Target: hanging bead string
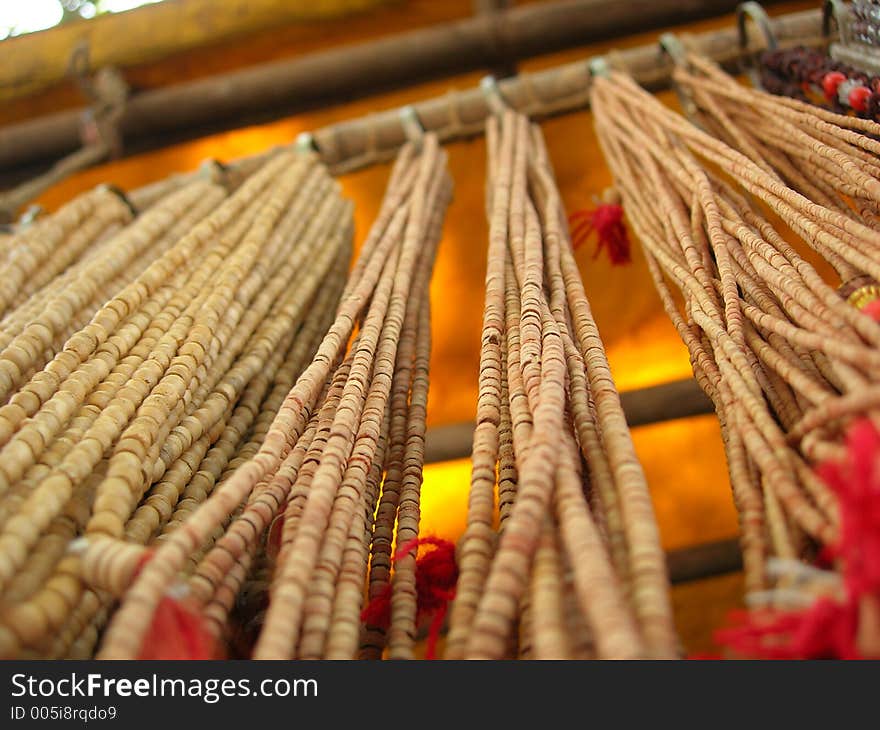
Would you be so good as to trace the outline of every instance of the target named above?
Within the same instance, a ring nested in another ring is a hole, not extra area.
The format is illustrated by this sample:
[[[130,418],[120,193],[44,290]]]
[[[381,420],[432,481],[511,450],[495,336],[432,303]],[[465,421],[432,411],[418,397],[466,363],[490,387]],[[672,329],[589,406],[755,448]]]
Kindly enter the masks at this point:
[[[354,323],[364,316],[362,331],[352,345],[356,358],[350,357],[343,366],[354,372],[362,363],[372,369],[372,355],[368,364],[367,355],[380,341],[371,317],[383,300],[403,303],[399,296],[392,299],[390,289],[386,300],[379,292],[373,294],[382,272],[382,281],[394,279],[395,263],[399,263],[399,251],[393,250],[404,228],[405,216],[397,213],[398,206],[392,204],[384,207],[376,228],[367,243],[350,279],[335,322],[319,347],[317,356],[279,408],[279,414],[270,428],[260,449],[250,461],[244,463],[188,516],[186,533],[175,529],[160,543],[154,560],[150,560],[136,578],[107,633],[101,654],[107,657],[135,649],[149,626],[151,606],[157,606],[166,586],[170,585],[190,554],[227,519],[223,515],[239,512],[222,539],[232,540],[223,549],[235,546],[237,552],[224,558],[218,548],[214,551],[215,559],[208,553],[197,571],[194,586],[197,592],[210,583],[210,576],[219,577],[221,561],[238,561],[237,568],[225,574],[222,584],[224,598],[218,593],[221,604],[211,603],[222,613],[228,611],[230,593],[236,591],[230,577],[235,573],[239,582],[246,571],[254,543],[247,544],[252,534],[258,538],[276,515],[285,490],[289,490],[288,511],[284,518],[283,531],[290,532],[289,524],[293,526],[295,544],[314,522],[314,516],[328,507],[316,495],[322,495],[329,469],[320,469],[328,461],[332,462],[336,454],[324,455],[310,479],[310,486],[298,517],[289,513],[290,505],[296,504],[297,481],[303,473],[297,464],[310,449],[302,439],[311,439],[318,431],[306,427],[310,412],[327,414],[325,408],[315,408],[323,397],[318,383],[327,383],[331,372],[336,368]],[[397,167],[394,178],[404,177],[403,185],[391,190],[397,198],[405,197],[416,180],[413,173],[408,174]],[[345,377],[348,389],[343,388],[339,402],[341,407],[350,402],[360,387],[358,379]],[[299,550],[291,550],[282,542],[282,549],[276,561],[275,572],[283,574],[289,556],[301,555]],[[270,607],[261,637],[277,631],[278,620]],[[426,141],[426,150],[434,150],[427,156],[435,162],[428,170],[433,170],[440,158],[435,142]],[[409,243],[412,266],[421,241],[411,234]],[[274,456],[266,457],[279,445],[281,437],[290,446],[285,447],[286,457],[276,450]],[[138,629],[114,631],[118,627],[137,620],[141,616]],[[285,420],[297,429],[292,438],[279,423]],[[329,435],[324,445],[328,449],[336,440],[333,433]],[[423,152],[421,178],[436,180],[436,175],[425,177]],[[266,469],[262,477],[254,467],[255,462]],[[351,411],[340,407],[335,420]],[[404,163],[414,155],[411,149],[402,156]],[[433,184],[434,200],[440,185]],[[278,594],[277,587],[272,593],[273,602]],[[251,526],[243,533],[238,526]],[[132,630],[139,635],[129,640]],[[298,401],[304,405],[297,408],[293,405]],[[346,528],[341,533],[344,537],[350,530]],[[238,507],[242,502],[246,505],[242,511]],[[380,413],[379,428],[384,417]],[[353,508],[347,518],[353,517]],[[145,606],[144,594],[149,605]]]
[[[868,260],[856,248],[868,251],[879,242],[874,232],[840,204],[848,175],[868,174],[851,164],[841,172],[839,185],[828,183],[824,192],[835,207],[821,207],[788,188],[782,178],[822,155],[840,161],[845,149],[868,150],[873,143],[847,131],[868,123],[844,118],[837,134],[824,112],[787,102],[777,109],[776,100],[754,91],[733,87],[702,59],[689,59],[694,72],[676,73],[702,113],[699,120],[741,149],[742,154],[691,126],[660,105],[622,74],[596,80],[593,96],[597,132],[666,309],[689,350],[696,377],[716,404],[726,445],[734,495],[741,514],[747,589],[757,591],[766,584],[766,556],[804,557],[804,535],[824,545],[834,541],[838,514],[831,494],[809,468],[816,460],[841,456],[841,430],[852,412],[871,412],[878,329],[874,322],[846,303],[741,194],[704,165],[710,161],[752,193],[762,198],[802,239],[824,253],[844,277],[854,278],[867,270],[858,266]],[[774,147],[783,134],[806,136],[810,131],[818,141],[810,152]],[[630,111],[633,94],[651,106],[638,120]],[[683,312],[670,284],[684,295]],[[740,113],[732,100],[744,107],[744,93],[750,110]],[[633,145],[636,129],[646,143]],[[776,118],[776,137],[763,133],[772,127]],[[775,165],[784,158],[790,168]]]
[[[615,85],[643,98],[651,114],[657,114],[682,141],[685,145],[706,162],[722,166],[729,175],[748,192],[767,203],[784,222],[813,248],[833,261],[835,257],[857,270],[875,276],[879,271],[876,260],[862,252],[874,250],[877,244],[877,234],[872,228],[841,213],[813,202],[783,184],[740,153],[672,113],[650,95],[643,91],[630,79],[623,75],[615,75]],[[848,119],[853,126],[867,124],[864,120]]]
[[[430,275],[441,222],[449,196],[449,180],[445,170],[445,154],[440,151],[435,137],[425,137],[419,157],[410,163],[415,170],[407,181],[405,195],[384,235],[393,247],[382,271],[349,358],[350,362],[327,441],[322,446],[306,497],[296,521],[285,516],[285,537],[275,572],[265,624],[256,644],[254,658],[322,657],[333,606],[332,587],[324,576],[338,577],[355,517],[361,511],[387,408],[391,411],[389,437],[393,444],[398,429],[404,443],[401,477],[392,480],[392,464],[388,461],[372,538],[372,572],[379,565],[378,545],[397,517],[403,528],[407,517],[399,497],[410,462],[416,467],[419,482],[423,448],[407,437],[407,419],[421,419],[420,431],[424,434],[423,389],[413,378],[413,363],[424,363],[427,354],[414,331],[417,327],[426,334],[427,310],[420,318],[419,310]],[[402,429],[395,426],[394,394],[402,394],[405,409],[409,390],[410,406],[402,421]],[[387,505],[392,504],[391,520],[385,519]],[[375,575],[370,578],[371,592],[378,581]],[[395,379],[395,368],[403,377]]]
[[[8,378],[3,398],[27,380],[26,374],[43,367],[61,348],[54,345],[59,339],[65,342],[91,318],[99,306],[140,274],[150,262],[163,254],[182,234],[182,226],[191,227],[219,202],[223,194],[220,189],[207,183],[196,182],[159,204],[120,232],[101,243],[79,263],[32,295],[29,301],[4,319],[0,347],[0,366]],[[86,322],[74,326],[84,318]]]
[[[182,476],[169,475],[157,484],[127,526],[126,537],[144,542],[145,528],[155,529],[156,512],[163,516],[164,525],[159,540],[181,524],[194,506],[202,502],[217,482],[222,484],[234,468],[235,462],[249,458],[259,445],[283,397],[291,387],[296,374],[304,368],[329,323],[328,304],[336,300],[346,271],[348,255],[344,248],[333,276],[329,278],[314,302],[313,314],[303,325],[282,366],[278,368],[279,358],[270,359],[263,371],[267,376],[252,380],[220,437],[203,458],[198,470],[184,489],[185,479],[191,474],[200,454],[204,454],[208,443],[194,443],[195,457],[190,454],[175,463]],[[205,608],[211,633],[218,638],[226,636],[226,615],[237,592],[231,594],[243,568],[237,567],[253,557],[249,551],[239,558],[240,562],[217,575],[217,565],[228,558],[220,539],[195,571],[189,584],[194,596]],[[114,571],[110,564],[104,564],[103,575],[93,575],[84,567],[88,584],[95,586],[108,586],[112,577],[115,596],[121,595],[133,577],[134,563]],[[117,554],[116,545],[99,541],[89,548],[89,554]],[[260,405],[259,398],[268,386],[271,378],[275,385]],[[249,423],[253,423],[250,439],[246,438]],[[171,515],[175,502],[177,507]]]
[[[294,380],[313,358],[341,290],[351,244],[350,208],[342,202],[328,173],[313,157],[288,153],[274,157],[227,198],[219,186],[202,180],[180,187],[156,202],[126,228],[82,246],[65,210],[55,237],[71,250],[56,276],[3,320],[4,354],[19,367],[8,403],[0,409],[0,537],[4,591],[0,617],[2,656],[89,656],[117,598],[150,555],[141,546],[151,543],[161,546],[226,477],[231,460],[257,451]],[[42,365],[38,358],[16,361],[18,351],[40,352],[49,362],[25,381],[26,372]],[[83,550],[66,550],[83,533],[88,537]],[[78,313],[87,322],[71,334]]]
[[[202,559],[196,568],[190,581],[192,588],[198,592],[199,585],[212,588],[204,596],[205,603],[212,599],[223,613],[216,619],[218,627],[226,625],[220,620],[232,605],[218,602],[230,600],[220,593],[228,582],[241,582],[242,578],[233,572],[234,568],[227,563],[237,558],[241,571],[247,574],[246,563],[252,561],[259,546],[259,533],[251,535],[250,530],[256,532],[261,522],[276,514],[284,497],[271,490],[271,484],[266,489],[254,494],[232,523],[224,535]],[[238,438],[244,443],[238,448],[236,458],[228,460],[220,481],[229,476],[235,468],[253,455],[259,447],[284,395],[293,386],[295,377],[317,346],[321,335],[330,324],[328,306],[334,301],[344,282],[348,261],[347,250],[336,262],[328,293],[322,289],[315,301],[316,310],[325,314],[310,334],[311,344],[299,348],[296,355],[298,367],[284,369],[276,378],[276,385],[259,410],[251,413],[250,420],[259,412],[259,420],[254,426],[249,439]],[[182,523],[186,515],[179,515],[177,521]],[[238,596],[236,590],[231,597]],[[192,500],[194,506],[199,500]]]
[[[598,434],[601,450],[606,453],[616,490],[615,494],[622,516],[622,536],[614,538],[626,542],[629,552],[628,571],[620,571],[631,587],[629,592],[648,653],[655,656],[671,656],[677,652],[678,645],[671,617],[665,559],[660,547],[659,536],[644,475],[638,462],[617,391],[614,385],[604,348],[586,296],[564,223],[565,215],[560,196],[553,178],[546,149],[537,128],[532,128],[532,135],[537,153],[535,166],[540,183],[539,199],[544,201],[543,220],[552,246],[549,258],[551,282],[554,286],[557,313],[563,300],[569,305],[567,315],[555,314],[566,348],[570,378],[576,382],[585,371],[589,396],[578,401],[572,410],[583,455],[591,471],[590,481],[599,488],[607,488],[608,481],[600,466],[605,463],[599,456],[599,450],[582,444],[591,444],[592,434]],[[571,552],[571,563],[576,566],[577,551]],[[593,471],[593,461],[600,465],[598,471]],[[586,413],[592,413],[592,429]],[[566,323],[574,337],[564,330]],[[567,346],[570,338],[575,347]],[[586,580],[580,584],[586,590]]]
[[[427,358],[430,346],[430,332],[427,328],[430,304],[427,298],[427,277],[431,270],[421,266],[412,287],[421,293],[421,300],[408,309],[397,353],[397,362],[388,410],[390,447],[386,473],[377,505],[375,526],[372,540],[369,579],[369,594],[372,601],[393,589],[390,594],[389,627],[367,625],[360,652],[361,658],[379,658],[388,639],[391,658],[412,658],[412,640],[415,635],[415,556],[407,555],[395,563],[396,568],[392,581],[392,537],[396,536],[396,545],[403,545],[418,537],[419,509],[419,493],[424,443],[424,410],[427,393]],[[401,622],[408,625],[400,631]]]
[[[647,492],[572,252],[562,206],[539,131],[518,115],[508,112],[487,126],[490,236],[478,410],[467,530],[459,547],[460,572],[446,646],[447,658],[500,658],[518,654],[536,658],[676,656],[677,644],[670,613],[665,565]]]
[[[680,126],[681,131],[689,135],[701,134],[699,143],[710,142],[717,149],[725,150],[732,159],[732,169],[744,172],[743,185],[750,187],[753,179],[766,178],[766,184],[774,189],[764,197],[768,202],[775,205],[783,217],[812,244],[820,251],[829,253],[829,259],[836,257],[838,261],[848,259],[853,263],[868,269],[876,269],[872,260],[857,250],[857,245],[867,249],[876,246],[876,234],[868,227],[855,221],[845,221],[843,215],[812,203],[794,191],[787,188],[772,176],[761,172],[760,168],[744,158],[738,153],[686,124],[678,118],[674,118],[674,123]],[[805,213],[814,214],[828,224],[829,230],[810,222]],[[789,206],[790,200],[803,209],[803,213],[796,211]],[[774,197],[777,192],[788,199]],[[857,232],[858,237],[853,236],[851,232]]]
[[[164,524],[162,535],[167,534],[181,522],[194,506],[203,501],[218,480],[222,483],[237,460],[248,457],[259,445],[271,420],[297,374],[305,367],[332,317],[332,308],[326,306],[335,301],[341,288],[348,258],[344,248],[333,277],[329,278],[315,300],[311,313],[298,332],[281,365],[278,357],[273,357],[262,372],[266,375],[252,380],[219,438],[198,464],[199,454],[204,454],[211,439],[203,438],[192,447],[195,454],[189,453],[175,464],[166,476],[152,488],[151,493],[129,522],[126,531],[127,539],[145,543],[145,536],[156,529],[158,513]],[[118,559],[126,553],[118,545],[109,541],[95,541],[89,545],[83,570],[87,584],[96,587],[101,586],[110,591],[112,597],[121,596],[133,577],[137,562],[133,557],[124,565]],[[107,618],[98,615],[82,632],[78,644],[81,651],[89,635],[94,636],[87,647],[87,656],[91,655],[98,629]],[[218,638],[225,632],[225,621],[206,608],[206,615],[211,619],[210,628]],[[199,570],[189,583],[193,593],[203,603],[213,596],[198,591],[205,583],[196,582]],[[259,398],[271,381],[274,385],[260,405]],[[213,611],[228,610],[219,598],[220,607]],[[177,507],[171,516],[175,502]],[[142,549],[137,552],[143,558]],[[100,562],[97,557],[105,555]]]
[[[131,211],[122,199],[108,187],[102,186],[94,190],[79,196],[51,216],[41,218],[12,237],[5,247],[4,277],[0,286],[0,315],[5,317],[28,297],[71,264],[102,236],[119,224],[131,220]]]
[[[401,487],[397,500],[397,527],[395,542],[398,546],[417,545],[420,519],[420,496],[425,443],[430,351],[431,345],[429,284],[430,270],[425,266],[419,270],[413,289],[420,294],[421,300],[418,304],[418,314],[413,314],[405,329],[411,333],[415,330],[415,338],[412,356],[412,374],[408,410]],[[416,549],[410,550],[401,547],[397,554],[391,587],[390,623],[388,637],[389,659],[413,658],[418,617],[424,609],[419,603]],[[435,247],[440,238],[443,219],[437,208],[430,223],[431,237]],[[374,580],[371,569],[371,588],[375,591],[380,583]],[[402,346],[398,352],[398,361],[403,353],[409,354]]]
[[[508,217],[514,141],[510,122],[501,140],[498,120],[492,117],[487,120],[486,137],[489,154],[487,181],[487,208],[490,227],[486,276],[479,377],[479,391],[472,451],[471,475],[467,515],[467,526],[458,548],[459,579],[450,615],[450,626],[446,644],[446,658],[462,660],[480,597],[483,593],[497,538],[494,526],[494,491],[499,448],[500,399],[502,391],[502,356],[505,308],[504,304],[508,227]]]
[[[75,485],[75,480],[96,466],[105,450],[120,436],[124,436],[117,413],[105,412],[98,416],[81,440],[30,495],[16,515],[6,523],[0,542],[16,540],[27,548],[44,528]],[[139,401],[148,396],[147,386],[159,384],[163,366],[173,365],[172,359],[177,342],[166,335],[157,345],[159,356],[155,355],[141,365],[133,374],[134,398],[110,405],[123,408],[123,402],[138,408]],[[110,462],[111,470],[114,464],[124,463],[126,478],[146,478],[146,473],[142,466],[155,433],[163,427],[167,412],[160,409],[150,415],[153,430],[142,434],[136,445],[131,444],[132,451],[117,449]],[[178,412],[183,404],[182,396],[188,383],[190,370],[185,369],[176,375],[167,374],[162,382],[173,376],[180,385],[165,393],[156,393],[153,398],[162,397],[173,400]],[[182,316],[174,322],[169,333],[176,331],[183,337],[191,327],[207,346],[208,327],[198,330],[198,323],[193,324],[191,316]],[[129,506],[130,496],[126,496],[117,488],[120,499],[114,505],[114,512],[120,516]],[[102,510],[105,499],[99,489],[96,495],[92,523]],[[189,304],[190,312],[202,305],[210,295],[206,289]],[[110,523],[106,531],[112,535],[120,535],[122,525],[107,515]],[[28,423],[6,448],[18,443],[32,425]],[[49,502],[40,498],[54,493],[57,497]],[[135,490],[133,484],[124,487],[126,495]],[[200,363],[190,355],[190,366]],[[107,479],[113,479],[113,470],[109,471]],[[201,350],[203,358],[207,349],[204,345]],[[108,489],[115,485],[111,480]]]
[[[171,544],[180,531],[176,531],[170,535],[167,541],[161,546],[160,551],[164,549],[166,544]],[[210,530],[206,536],[207,537],[218,537],[217,531],[220,526],[219,522],[217,526]],[[193,545],[193,554],[197,555],[199,553],[200,549],[198,545]],[[193,518],[195,518],[198,514],[198,509],[192,512]],[[240,525],[235,525],[232,529],[234,534]],[[192,562],[192,558],[183,560],[183,563]],[[231,509],[231,512],[235,512],[237,508],[234,504]],[[334,220],[335,216],[329,216],[326,220]],[[149,566],[144,572],[145,576],[148,569],[153,566]],[[221,518],[221,522],[225,522],[226,518]],[[183,521],[184,517],[179,519]],[[236,557],[234,554],[232,558]],[[181,567],[185,567],[182,564]]]
[[[360,612],[369,559],[373,521],[385,464],[392,409],[386,409],[373,458],[366,480],[360,511],[355,510],[344,551],[331,614],[331,625],[328,633],[326,653],[328,658],[350,658],[356,654],[360,637]],[[394,236],[400,235],[398,226],[402,223],[400,209],[410,192],[416,170],[412,163],[415,148],[407,145],[397,158],[380,212],[364,246],[362,255],[355,264],[348,286],[352,286],[365,269],[374,248],[378,246],[391,222],[395,221]],[[335,388],[319,399],[324,401],[319,419],[323,435],[329,429],[351,362],[350,355],[334,377]],[[297,486],[303,489],[313,470],[327,435],[317,437],[307,432],[296,447],[304,449],[313,448],[311,466],[307,465],[301,472],[304,478],[297,481]],[[289,542],[292,538],[293,520],[299,515],[304,494],[298,494],[289,500],[283,526]],[[401,379],[402,372],[399,368],[395,373],[392,388],[397,389],[396,382]]]

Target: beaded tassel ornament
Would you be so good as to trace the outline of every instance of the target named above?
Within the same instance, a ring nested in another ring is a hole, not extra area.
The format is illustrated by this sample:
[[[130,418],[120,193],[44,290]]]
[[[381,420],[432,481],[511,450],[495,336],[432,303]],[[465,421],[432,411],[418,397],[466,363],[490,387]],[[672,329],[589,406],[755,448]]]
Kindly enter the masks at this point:
[[[735,501],[740,511],[746,580],[751,606],[803,605],[805,593],[844,595],[839,572],[817,571],[809,566],[824,545],[834,553],[849,528],[841,519],[841,488],[812,467],[851,461],[846,432],[864,416],[877,424],[880,330],[869,302],[877,298],[879,235],[876,228],[878,181],[876,124],[741,87],[706,60],[691,56],[675,75],[681,89],[694,104],[696,126],[676,115],[620,72],[595,79],[591,99],[597,133],[665,307],[688,348],[697,381],[713,400],[721,422]],[[808,246],[827,260],[840,277],[841,290],[825,282],[789,240]],[[749,195],[775,214],[771,220]]]
[[[501,120],[489,119],[487,130],[489,157],[488,206],[490,232],[478,403],[467,526],[458,550],[460,572],[445,651],[446,658],[572,658],[675,657],[679,648],[672,622],[665,563],[648,493],[574,258],[561,201],[540,132],[526,118],[507,111]]]
[[[151,556],[166,549],[193,570],[223,532],[223,519],[209,526],[188,552],[178,554],[172,536],[199,534],[187,526],[211,493],[223,492],[237,465],[257,452],[296,377],[306,368],[330,323],[342,290],[351,249],[352,213],[326,169],[313,156],[284,151],[276,154],[232,191],[207,179],[174,187],[167,195],[156,195],[136,218],[120,196],[105,188],[86,194],[3,243],[11,276],[3,282],[0,364],[0,655],[7,657],[92,657],[100,634],[134,575],[150,576]],[[134,649],[133,656],[206,658],[215,654],[214,629],[192,610],[200,598],[195,591],[176,585],[160,592],[156,643]]]
[[[136,573],[104,637],[99,658],[133,658],[146,649],[161,627],[163,599],[183,581],[198,613],[208,621],[212,635],[221,636],[234,603],[265,546],[268,554],[260,583],[269,583],[268,607],[255,628],[254,658],[354,658],[360,649],[365,656],[379,656],[387,642],[389,657],[412,657],[418,616],[415,557],[410,553],[397,557],[393,578],[390,573],[392,541],[404,546],[418,536],[430,341],[429,281],[452,186],[435,136],[425,136],[418,151],[410,144],[399,155],[381,210],[347,282],[336,315],[313,360],[284,397],[263,439],[231,466],[228,478],[191,510],[182,529],[173,530]],[[390,588],[390,626],[367,626],[362,637],[360,617],[366,578],[371,598]]]

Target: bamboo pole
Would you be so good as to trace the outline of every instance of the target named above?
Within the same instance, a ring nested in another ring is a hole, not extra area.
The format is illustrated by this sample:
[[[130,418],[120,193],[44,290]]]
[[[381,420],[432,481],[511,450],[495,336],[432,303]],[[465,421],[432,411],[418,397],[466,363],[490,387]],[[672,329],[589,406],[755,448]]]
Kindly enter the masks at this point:
[[[386,112],[328,126],[315,132],[313,137],[324,161],[338,173],[350,171],[391,158],[407,139],[399,109]],[[534,119],[540,119],[588,108],[591,79],[589,62],[580,61],[500,81],[496,86],[506,105]],[[483,134],[485,121],[492,112],[491,95],[482,87],[447,94],[412,106],[425,131],[435,132],[445,142]],[[611,65],[627,70],[639,84],[652,92],[670,86],[674,63],[660,51],[658,44],[649,44],[627,50],[613,52],[605,57]],[[728,68],[734,68],[743,55],[737,29],[731,28],[687,36],[688,45],[696,52]],[[782,15],[771,20],[771,26],[779,44],[783,46],[821,41],[822,16],[818,9]],[[746,53],[751,54],[763,50],[763,37],[752,33]]]
[[[390,160],[407,140],[407,117],[417,119],[425,132],[434,132],[443,143],[481,135],[487,118],[492,114],[493,95],[481,86],[446,94],[408,107],[408,116],[396,109],[327,126],[307,136],[324,161],[338,175]],[[537,120],[588,108],[591,79],[590,62],[586,60],[558,66],[534,73],[526,73],[498,82],[497,89],[506,105]],[[656,44],[648,44],[623,51],[613,52],[604,57],[611,65],[627,69],[641,85],[652,91],[670,86],[674,63]],[[686,36],[689,48],[731,69],[745,56],[763,50],[763,35],[755,33],[750,35],[746,49],[741,49],[737,28],[731,28]],[[822,13],[818,9],[786,14],[771,19],[771,27],[780,46],[823,42]],[[129,196],[135,207],[142,208],[171,186],[179,186],[198,173],[189,173],[133,191]],[[270,150],[259,155],[239,160],[227,166],[227,173],[240,178],[276,151]]]
[[[285,36],[296,42],[314,31],[316,23],[356,23],[369,11],[391,14],[392,0],[233,0],[188,0],[143,5],[124,15],[116,12],[103,13],[87,22],[66,22],[39,33],[10,37],[3,50],[11,60],[0,65],[0,99],[5,105],[65,81],[69,75],[68,58],[83,41],[87,41],[92,68],[111,66],[121,69],[138,66],[194,50],[222,44],[271,29],[285,28]],[[297,32],[291,32],[287,27],[298,24]]]
[[[493,66],[635,32],[722,14],[733,10],[737,3],[729,0],[579,0],[560,0],[550,3],[536,3],[398,35],[376,41],[342,47],[198,81],[184,83],[135,95],[128,103],[119,128],[129,151],[141,151],[213,132],[277,118],[300,111],[423,81]],[[9,169],[60,157],[80,147],[81,109],[46,116],[0,129],[0,169]]]

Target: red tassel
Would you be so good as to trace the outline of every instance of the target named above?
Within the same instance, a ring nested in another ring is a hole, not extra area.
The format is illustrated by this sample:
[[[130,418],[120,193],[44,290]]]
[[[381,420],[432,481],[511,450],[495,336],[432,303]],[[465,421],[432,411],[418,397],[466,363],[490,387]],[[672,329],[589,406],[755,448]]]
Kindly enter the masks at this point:
[[[880,322],[880,299],[876,299],[869,302],[862,307],[860,311],[870,317],[875,321]]]
[[[880,594],[880,434],[870,420],[862,419],[853,424],[848,433],[848,458],[844,464],[825,463],[817,471],[839,498],[841,525],[840,538],[834,549],[835,556],[842,561],[845,587],[849,596],[858,597],[867,594]]]
[[[715,637],[716,642],[731,649],[738,657],[783,660],[808,659],[856,659],[861,658],[855,643],[856,622],[857,614],[850,607],[827,598],[821,598],[805,611],[748,611],[734,612],[731,616],[732,627],[717,631]]]
[[[404,544],[395,554],[393,561],[414,553],[420,545],[431,545],[434,549],[417,558],[415,572],[417,599],[417,620],[431,614],[432,618],[426,643],[426,659],[436,659],[436,647],[446,615],[448,604],[454,597],[458,571],[455,559],[455,546],[452,542],[433,537],[415,538]],[[392,587],[389,583],[381,593],[372,599],[364,609],[361,615],[362,621],[369,626],[387,629],[390,623]]]
[[[597,258],[604,247],[608,254],[612,265],[628,264],[631,260],[631,246],[623,219],[623,211],[619,195],[612,187],[603,192],[602,201],[596,208],[578,211],[569,216],[569,224],[571,228],[573,248],[577,248],[586,242],[595,231],[598,242],[593,258]]]
[[[206,660],[218,658],[214,638],[205,627],[199,608],[191,601],[164,596],[156,608],[151,625],[138,657],[139,660]]]
[[[137,659],[142,660],[207,660],[220,658],[218,648],[214,637],[204,625],[199,606],[192,600],[165,595],[161,600],[154,613],[153,618]],[[134,573],[134,578],[138,575],[153,556],[153,550],[147,550],[140,559]]]
[[[838,497],[841,521],[838,544],[827,547],[826,554],[838,561],[841,566],[845,597],[841,601],[823,597],[803,611],[761,611],[739,612],[731,616],[732,626],[716,633],[716,641],[742,657],[776,659],[855,659],[879,656],[880,646],[876,619],[880,597],[880,434],[870,420],[862,419],[852,425],[847,436],[848,456],[844,463],[826,462],[816,470]]]
[[[370,600],[361,613],[361,621],[368,626],[383,629],[387,629],[390,624],[390,615],[391,585],[387,584],[383,589],[383,591]]]

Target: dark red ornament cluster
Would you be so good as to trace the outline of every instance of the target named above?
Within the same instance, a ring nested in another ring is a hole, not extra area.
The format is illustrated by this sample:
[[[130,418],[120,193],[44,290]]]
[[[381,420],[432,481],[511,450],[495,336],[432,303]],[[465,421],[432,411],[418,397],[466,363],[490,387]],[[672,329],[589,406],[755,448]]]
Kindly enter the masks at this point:
[[[804,47],[765,51],[760,58],[762,87],[770,93],[786,96],[811,103],[820,103],[839,113],[851,112],[860,117],[880,121],[880,77],[873,76],[830,57],[819,51]]]

